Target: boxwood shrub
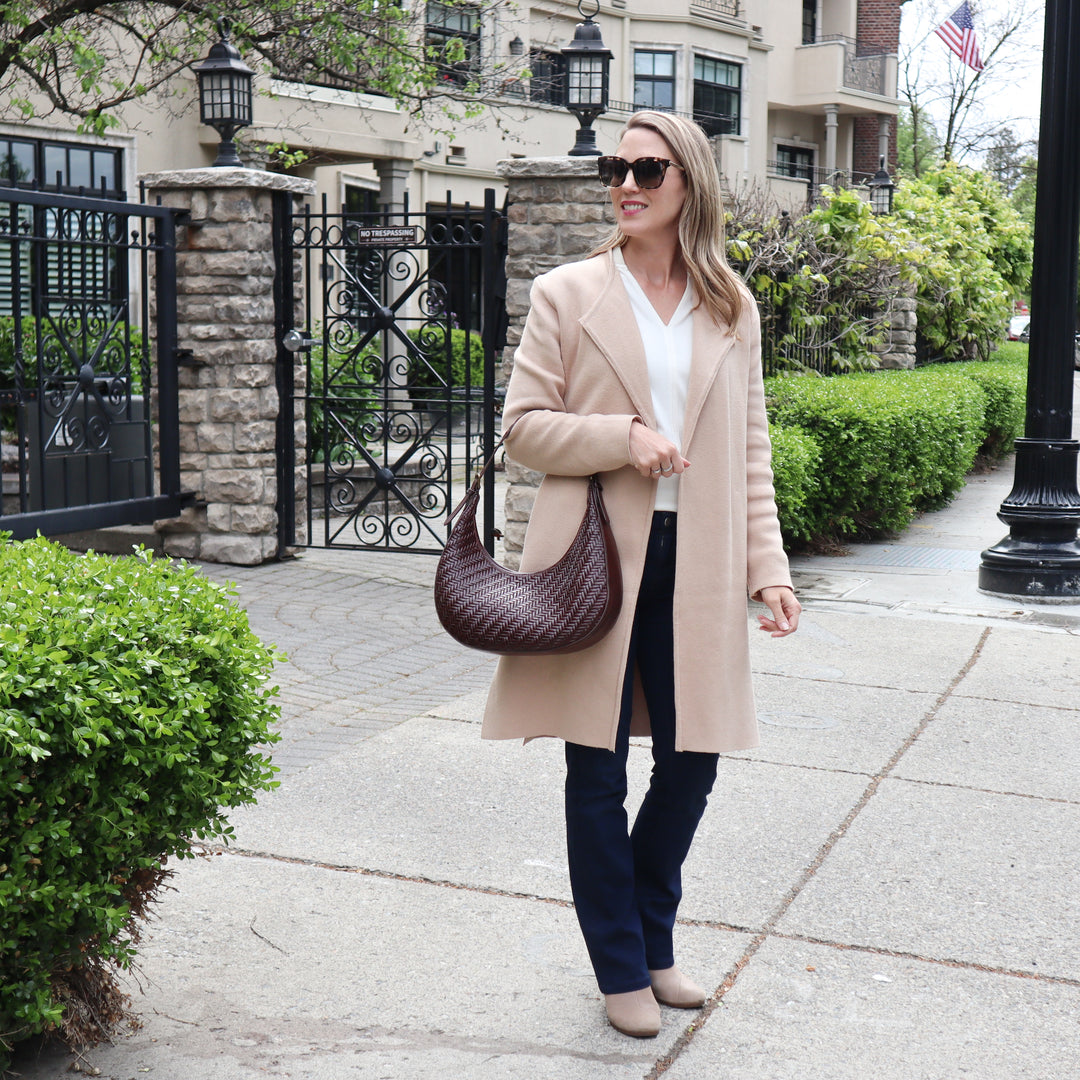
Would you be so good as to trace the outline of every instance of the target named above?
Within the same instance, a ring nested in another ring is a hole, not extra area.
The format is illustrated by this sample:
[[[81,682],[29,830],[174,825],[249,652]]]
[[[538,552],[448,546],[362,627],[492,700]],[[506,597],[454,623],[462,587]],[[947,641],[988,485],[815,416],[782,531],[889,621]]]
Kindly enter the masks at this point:
[[[275,655],[255,637],[227,590],[204,579],[194,568],[152,560],[147,552],[124,558],[74,554],[44,538],[17,544],[0,535],[0,1070],[6,1044],[34,1033],[58,1031],[73,1044],[101,1038],[125,1013],[114,972],[130,964],[139,935],[139,921],[164,878],[167,857],[188,855],[191,838],[229,838],[225,809],[254,801],[257,793],[274,786],[272,765],[261,749],[278,739],[271,727],[279,712],[268,680]]]
[[[793,540],[806,535],[821,539],[861,537],[904,528],[917,510],[941,505],[959,489],[982,441],[986,396],[973,381],[957,373],[916,371],[845,375],[831,378],[781,377],[766,381],[770,419],[781,428],[797,427],[817,441],[821,456],[815,484],[806,496],[800,522],[795,528],[785,522],[785,531]]]
[[[822,456],[820,447],[814,438],[798,427],[780,427],[772,425],[769,430],[772,446],[772,464],[778,513],[786,536],[795,541],[808,541],[813,539],[812,521],[807,517],[806,510],[819,476]]]

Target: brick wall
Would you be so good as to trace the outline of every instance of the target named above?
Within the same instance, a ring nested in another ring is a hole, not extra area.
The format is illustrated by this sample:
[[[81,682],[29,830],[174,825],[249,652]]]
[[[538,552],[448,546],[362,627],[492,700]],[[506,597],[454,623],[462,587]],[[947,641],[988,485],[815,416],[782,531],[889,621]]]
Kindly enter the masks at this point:
[[[857,55],[868,55],[899,52],[900,25],[902,0],[858,0],[856,49]],[[878,118],[874,116],[856,117],[854,124],[853,170],[874,173],[879,165]],[[891,126],[887,165],[891,173],[895,173],[897,156],[896,131],[894,122]]]

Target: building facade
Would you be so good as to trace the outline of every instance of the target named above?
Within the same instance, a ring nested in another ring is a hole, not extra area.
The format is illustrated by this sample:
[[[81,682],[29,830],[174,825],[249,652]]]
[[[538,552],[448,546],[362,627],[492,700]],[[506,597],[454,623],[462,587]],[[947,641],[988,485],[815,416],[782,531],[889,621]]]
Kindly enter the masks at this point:
[[[609,109],[595,124],[602,149],[614,147],[622,123],[638,108],[661,108],[697,118],[714,139],[718,163],[728,190],[759,187],[787,208],[804,205],[820,184],[859,184],[876,170],[882,158],[894,165],[900,0],[602,0],[595,19],[612,54]],[[434,1],[425,3],[428,41],[460,36],[473,60],[519,56],[532,77],[505,81],[498,108],[449,136],[417,130],[387,99],[329,87],[274,81],[255,101],[255,123],[242,134],[247,160],[259,165],[258,146],[283,142],[309,156],[294,173],[314,180],[331,209],[366,210],[410,204],[412,208],[482,203],[484,188],[503,189],[495,168],[501,159],[565,154],[573,144],[578,121],[563,107],[565,63],[561,53],[581,18],[577,4],[558,0],[526,0],[512,8],[496,6],[485,20]],[[124,106],[118,129],[103,137],[78,135],[57,116],[45,123],[0,123],[0,156],[8,178],[70,192],[82,188],[137,197],[137,175],[208,165],[216,155],[217,133],[200,124],[193,81],[168,109],[152,98]]]

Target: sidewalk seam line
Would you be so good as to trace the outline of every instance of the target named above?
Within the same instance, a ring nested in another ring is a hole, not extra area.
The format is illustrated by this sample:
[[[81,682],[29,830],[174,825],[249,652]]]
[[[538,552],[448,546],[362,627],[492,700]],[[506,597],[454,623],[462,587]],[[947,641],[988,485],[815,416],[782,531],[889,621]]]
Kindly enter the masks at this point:
[[[810,864],[803,870],[798,879],[749,944],[702,1010],[696,1021],[681,1034],[669,1052],[657,1061],[643,1080],[655,1080],[670,1068],[690,1044],[699,1030],[706,1024],[737,980],[742,971],[753,958],[829,855],[906,753],[933,721],[952,694],[975,665],[993,629],[986,626],[968,659],[913,730],[904,740],[879,772],[874,774],[862,795],[840,824],[830,834]]]

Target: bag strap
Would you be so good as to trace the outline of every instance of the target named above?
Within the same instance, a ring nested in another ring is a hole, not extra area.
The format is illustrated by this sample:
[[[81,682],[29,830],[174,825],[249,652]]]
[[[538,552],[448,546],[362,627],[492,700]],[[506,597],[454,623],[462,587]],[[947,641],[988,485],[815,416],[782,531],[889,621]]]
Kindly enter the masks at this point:
[[[444,524],[449,527],[460,512],[471,495],[477,492],[483,477],[494,461],[505,441],[523,417],[518,417],[510,427],[501,435],[492,452],[481,468],[476,474],[465,495],[448,515]],[[595,487],[598,493],[602,492],[602,486],[597,473],[590,475],[590,486]],[[599,502],[600,511],[605,521],[608,521],[606,509],[601,498]]]
[[[522,417],[518,417],[514,422],[500,437],[491,454],[474,477],[465,495],[448,515],[444,524],[450,526],[467,501],[470,495],[478,491],[483,477],[495,460],[498,453],[505,441]]]

